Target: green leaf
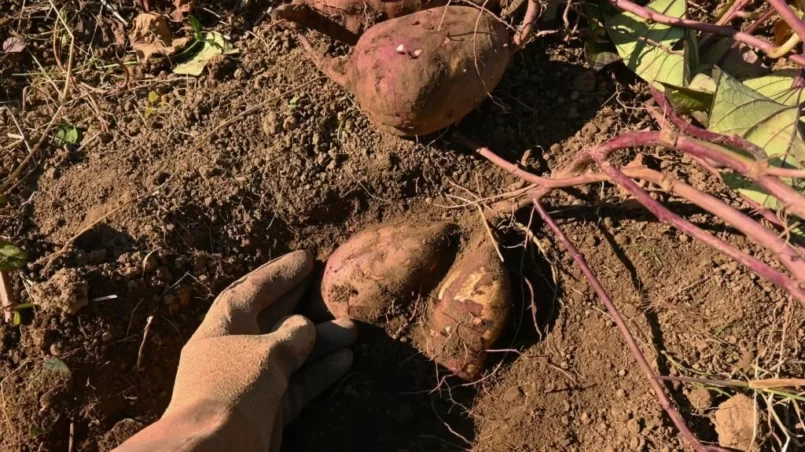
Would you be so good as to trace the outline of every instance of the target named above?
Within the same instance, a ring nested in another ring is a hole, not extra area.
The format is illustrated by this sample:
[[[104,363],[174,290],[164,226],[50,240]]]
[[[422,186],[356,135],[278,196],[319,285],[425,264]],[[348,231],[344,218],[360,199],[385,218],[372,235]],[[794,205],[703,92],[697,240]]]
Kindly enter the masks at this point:
[[[665,95],[667,96],[677,113],[688,113],[697,111],[704,112],[709,112],[713,102],[713,97],[716,87],[715,82],[708,76],[704,74],[697,74],[686,88],[675,87],[670,85],[663,85]]]
[[[779,103],[750,88],[717,67],[714,71],[714,77],[718,84],[710,117],[709,130],[729,136],[738,135],[765,150],[771,165],[794,168],[800,168],[800,162],[805,161],[805,142],[802,137],[803,125],[799,120],[798,108]],[[768,195],[752,183],[740,176],[732,173],[724,173],[724,179],[726,183],[751,199],[768,208],[777,209],[781,207],[777,199]],[[782,178],[787,183],[794,185],[795,190],[803,191],[800,180],[796,184],[791,179]]]
[[[209,60],[219,55],[226,55],[240,52],[227,41],[223,35],[215,31],[206,33],[201,50],[187,61],[176,66],[173,70],[175,74],[198,76],[202,73]]]
[[[58,126],[55,138],[55,143],[60,146],[67,145],[75,145],[79,143],[81,139],[81,134],[79,130],[74,126],[67,124],[62,124]]]
[[[195,39],[198,40],[202,40],[201,29],[201,25],[197,18],[193,15],[189,15],[188,17],[188,21],[193,31]]]
[[[789,106],[795,106],[805,102],[805,93],[803,93],[803,87],[792,88],[798,69],[783,69],[768,75],[745,80],[743,82],[746,86],[778,103]]]
[[[593,70],[599,71],[611,64],[621,61],[622,59],[615,48],[610,41],[602,41],[595,38],[591,38],[584,42],[584,55]]]
[[[45,359],[43,363],[43,369],[46,370],[59,373],[63,373],[69,375],[71,372],[68,366],[60,359],[56,357],[50,357]]]
[[[674,109],[677,113],[688,113],[694,111],[708,111],[713,101],[713,94],[689,89],[676,87],[669,85],[665,85],[665,95],[673,105]]]
[[[7,242],[0,242],[0,271],[7,271],[21,268],[27,263],[27,253],[19,247]]]
[[[614,16],[606,23],[610,36],[626,66],[648,83],[658,82],[679,87],[686,87],[689,73],[688,50],[686,45],[683,50],[674,50],[675,45],[687,35],[684,29],[657,23],[648,23],[632,13],[624,12]],[[654,0],[646,7],[668,16],[681,18],[685,17],[686,5],[685,0]]]
[[[12,324],[15,326],[21,325],[22,319],[20,312],[15,310],[12,314]]]
[[[149,104],[156,104],[159,100],[159,94],[154,91],[150,91],[148,94],[148,98],[147,99]]]

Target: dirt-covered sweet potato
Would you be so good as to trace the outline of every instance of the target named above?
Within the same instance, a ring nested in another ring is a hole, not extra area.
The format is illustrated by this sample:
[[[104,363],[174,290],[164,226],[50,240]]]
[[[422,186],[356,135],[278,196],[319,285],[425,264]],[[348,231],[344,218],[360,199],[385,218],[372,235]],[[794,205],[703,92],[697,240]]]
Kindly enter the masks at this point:
[[[455,225],[447,223],[440,223],[430,226],[389,226],[374,228],[360,232],[338,248],[327,261],[321,285],[321,294],[328,309],[337,318],[346,317],[371,322],[388,313],[394,303],[399,306],[410,300],[415,293],[429,291],[436,286],[443,272],[440,268],[450,264],[454,255],[450,250]]]
[[[317,53],[302,35],[300,39],[319,68],[328,76],[354,94],[361,108],[379,129],[393,134],[411,136],[432,133],[457,122],[479,105],[498,84],[508,64],[513,50],[506,27],[496,18],[473,7],[459,6],[446,6],[421,11],[377,24],[361,36],[353,52],[342,67],[343,60],[324,57]]]
[[[511,307],[510,283],[507,271],[498,258],[494,250],[488,243],[482,243],[478,247],[459,258],[443,281],[438,291],[438,302],[432,309],[427,330],[427,353],[438,363],[442,365],[461,378],[472,379],[483,369],[486,352],[499,337],[508,320]]]

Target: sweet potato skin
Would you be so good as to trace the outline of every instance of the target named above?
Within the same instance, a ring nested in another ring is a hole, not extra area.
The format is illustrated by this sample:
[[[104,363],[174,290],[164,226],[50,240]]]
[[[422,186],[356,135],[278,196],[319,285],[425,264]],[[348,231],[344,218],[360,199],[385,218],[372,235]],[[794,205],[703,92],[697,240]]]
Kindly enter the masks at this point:
[[[511,291],[508,273],[489,244],[482,244],[474,251],[467,253],[457,261],[443,281],[438,291],[438,303],[434,306],[430,316],[426,352],[437,362],[461,378],[470,380],[477,376],[483,368],[487,349],[491,348],[504,329],[508,321],[511,308]]]
[[[301,35],[300,40],[320,70],[354,94],[363,111],[380,130],[401,136],[414,136],[432,133],[459,121],[481,103],[497,85],[506,69],[512,52],[506,27],[490,15],[472,7],[448,6],[429,9],[377,24],[362,35],[348,61],[342,66],[343,60],[324,57],[316,53],[309,42]]]
[[[404,303],[410,300],[415,292],[428,292],[438,283],[439,269],[447,260],[452,261],[451,238],[456,229],[454,225],[447,223],[439,223],[423,227],[399,226],[387,226],[361,231],[341,246],[328,258],[321,284],[321,293],[325,304],[335,318],[347,317],[367,322],[373,322],[388,312],[393,303]]]
[[[422,11],[378,24],[368,30],[358,41],[347,67],[347,84],[355,95],[362,109],[381,130],[398,135],[412,136],[432,133],[459,121],[479,105],[495,87],[501,79],[510,59],[509,36],[505,26],[495,19],[473,7],[459,6],[446,6]]]

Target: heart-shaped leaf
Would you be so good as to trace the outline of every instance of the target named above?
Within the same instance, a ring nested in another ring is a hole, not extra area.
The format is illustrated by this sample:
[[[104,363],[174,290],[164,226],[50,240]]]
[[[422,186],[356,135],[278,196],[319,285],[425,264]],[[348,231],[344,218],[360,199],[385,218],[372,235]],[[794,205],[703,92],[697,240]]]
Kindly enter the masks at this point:
[[[610,36],[626,66],[648,83],[658,82],[679,87],[686,87],[689,76],[688,44],[681,50],[674,50],[677,43],[686,37],[686,30],[658,23],[649,23],[630,12],[623,12],[612,17],[606,24]],[[667,16],[685,18],[686,6],[685,0],[654,0],[646,7]]]
[[[794,106],[802,104],[805,100],[805,93],[803,93],[803,86],[794,86],[798,69],[783,69],[764,76],[745,80],[743,81],[744,85],[778,103],[789,106]]]
[[[805,161],[805,142],[802,137],[803,125],[799,118],[798,107],[779,103],[754,90],[717,68],[714,71],[714,79],[718,82],[709,124],[709,130],[728,136],[737,135],[764,149],[768,157],[769,164],[782,167],[801,168],[801,162]],[[770,196],[749,181],[737,174],[727,172],[723,175],[726,183],[751,199],[768,208],[777,209],[782,207],[776,198]],[[784,180],[796,189],[802,191],[801,181]]]

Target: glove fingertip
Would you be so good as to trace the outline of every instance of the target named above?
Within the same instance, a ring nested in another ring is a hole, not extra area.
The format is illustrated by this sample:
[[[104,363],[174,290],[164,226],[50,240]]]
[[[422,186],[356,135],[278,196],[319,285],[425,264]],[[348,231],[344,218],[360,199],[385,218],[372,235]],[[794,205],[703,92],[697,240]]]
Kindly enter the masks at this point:
[[[298,362],[295,366],[296,369],[302,364],[310,353],[316,341],[316,328],[312,321],[301,315],[291,315],[279,320],[269,335],[275,337],[279,343],[283,343],[293,347],[293,359]]]

